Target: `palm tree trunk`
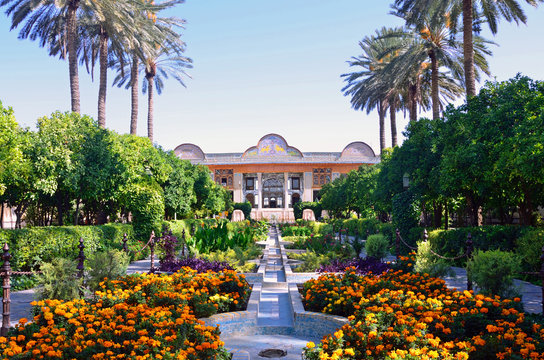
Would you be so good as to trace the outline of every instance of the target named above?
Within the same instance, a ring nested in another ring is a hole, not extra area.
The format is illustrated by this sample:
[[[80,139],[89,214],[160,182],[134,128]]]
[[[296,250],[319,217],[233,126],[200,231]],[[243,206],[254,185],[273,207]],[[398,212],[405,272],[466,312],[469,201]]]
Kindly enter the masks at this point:
[[[148,137],[153,143],[153,76],[149,76],[148,78],[147,76],[148,86]]]
[[[433,120],[437,120],[440,116],[439,103],[439,85],[438,87],[439,76],[438,62],[434,50],[432,50],[428,53],[431,59],[431,88],[432,104]]]
[[[383,153],[384,148],[386,147],[385,142],[385,128],[384,124],[385,120],[385,113],[383,101],[380,101],[378,105],[379,119],[379,123],[380,143],[380,153]]]
[[[392,143],[392,147],[398,146],[397,145],[397,135],[396,114],[396,107],[395,100],[394,98],[391,102],[389,110],[390,112],[390,121],[391,129]]]
[[[139,61],[137,55],[133,53],[133,62],[131,72],[131,112],[130,135],[137,135],[138,106],[138,69]]]
[[[464,66],[467,98],[469,98],[476,95],[475,82],[474,64],[473,41],[473,35],[472,31],[473,21],[473,0],[463,0],[463,36],[464,58]]]
[[[79,88],[78,69],[76,47],[76,31],[77,23],[76,13],[79,6],[79,0],[73,0],[69,2],[66,22],[67,20],[67,39],[69,72],[71,99],[71,108],[73,112],[80,113],[80,95]]]
[[[409,86],[409,112],[410,122],[416,122],[417,120],[417,85],[411,84]]]
[[[105,128],[106,118],[106,101],[107,81],[108,41],[108,36],[106,32],[101,28],[100,35],[99,50],[100,72],[100,80],[98,100],[98,125],[103,128]]]

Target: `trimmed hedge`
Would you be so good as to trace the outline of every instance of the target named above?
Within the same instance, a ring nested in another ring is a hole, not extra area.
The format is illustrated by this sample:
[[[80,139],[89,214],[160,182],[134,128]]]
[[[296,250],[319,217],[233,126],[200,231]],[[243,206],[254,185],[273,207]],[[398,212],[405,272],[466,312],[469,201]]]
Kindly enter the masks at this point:
[[[486,251],[490,250],[513,251],[517,251],[516,246],[517,239],[521,237],[531,230],[531,227],[513,226],[502,226],[495,225],[491,226],[470,227],[446,230],[435,230],[429,232],[429,240],[434,251],[444,256],[454,257],[465,253],[467,237],[470,232],[474,246],[474,250],[481,250]]]
[[[40,263],[51,262],[53,258],[60,257],[75,259],[79,252],[77,247],[80,238],[84,238],[85,254],[88,258],[92,253],[113,248],[122,249],[123,234],[127,233],[129,241],[127,243],[132,250],[140,249],[143,244],[135,239],[132,224],[108,224],[96,226],[68,226],[46,227],[35,227],[11,230],[0,230],[0,244],[8,242],[12,258],[10,262],[13,270],[29,270],[37,267]],[[140,258],[146,254],[138,254]]]

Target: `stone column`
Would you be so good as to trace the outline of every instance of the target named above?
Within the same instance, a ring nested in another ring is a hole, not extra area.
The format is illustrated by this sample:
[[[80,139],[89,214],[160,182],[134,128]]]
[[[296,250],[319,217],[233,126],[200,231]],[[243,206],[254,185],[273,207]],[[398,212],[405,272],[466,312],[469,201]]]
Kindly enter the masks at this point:
[[[243,185],[242,187],[243,174],[241,173],[234,173],[233,178],[233,183],[234,201],[237,202],[244,202],[245,200],[243,194]]]
[[[313,176],[312,172],[305,172],[304,175],[303,192],[302,197],[302,201],[309,202],[307,201],[312,201],[313,193],[312,194],[313,184]]]
[[[288,174],[286,171],[284,174],[284,200],[283,198],[284,204],[284,209],[288,209],[289,208],[288,193]]]
[[[257,173],[257,182],[256,184],[258,192],[258,208],[259,210],[262,209],[263,198],[262,195],[262,173]]]

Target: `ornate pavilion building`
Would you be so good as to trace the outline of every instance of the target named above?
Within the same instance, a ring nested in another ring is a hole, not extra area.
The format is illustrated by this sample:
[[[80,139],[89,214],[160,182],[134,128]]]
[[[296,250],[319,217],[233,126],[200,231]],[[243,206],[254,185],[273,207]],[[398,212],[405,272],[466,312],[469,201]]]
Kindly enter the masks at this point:
[[[194,164],[206,165],[210,170],[213,180],[230,191],[235,202],[249,201],[253,208],[251,215],[253,219],[275,219],[279,221],[294,221],[293,204],[300,201],[313,201],[317,199],[317,194],[323,185],[360,166],[377,164],[380,160],[369,145],[363,142],[352,142],[340,152],[315,152],[303,153],[296,148],[288,145],[282,136],[275,134],[268,134],[260,139],[256,146],[251,147],[242,153],[205,153],[196,145],[187,143],[179,145],[174,151],[179,158],[189,160]]]

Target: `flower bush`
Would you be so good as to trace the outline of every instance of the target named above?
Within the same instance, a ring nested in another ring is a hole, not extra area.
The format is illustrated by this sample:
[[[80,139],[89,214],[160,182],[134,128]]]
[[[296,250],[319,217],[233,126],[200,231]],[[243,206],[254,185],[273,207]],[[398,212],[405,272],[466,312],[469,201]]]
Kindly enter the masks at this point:
[[[360,274],[368,274],[366,273],[380,274],[390,269],[390,265],[372,257],[366,257],[368,258],[350,259],[346,260],[336,259],[332,260],[329,264],[320,266],[317,272],[321,273],[330,272],[345,272],[349,268],[355,269],[356,272]]]
[[[171,272],[175,272],[185,267],[187,267],[195,270],[199,273],[204,273],[208,271],[218,272],[225,270],[233,270],[231,266],[227,262],[209,261],[205,259],[190,257],[168,261],[161,261],[159,266],[160,271]]]
[[[101,284],[102,290],[97,292],[93,301],[79,300],[68,301],[46,300],[33,303],[35,315],[32,324],[23,318],[17,327],[11,330],[7,337],[0,337],[0,358],[5,359],[189,359],[229,359],[230,357],[219,338],[219,327],[206,326],[197,318],[223,311],[243,310],[249,294],[249,287],[244,278],[231,271],[198,273],[194,270],[185,268],[171,276],[142,274],[127,276],[118,280],[106,281]]]
[[[346,316],[351,321],[335,333],[325,337],[320,344],[308,343],[304,351],[304,360],[340,359],[469,359],[544,359],[544,327],[538,322],[524,314],[518,298],[512,300],[472,293],[468,291],[460,292],[447,289],[443,280],[425,274],[405,273],[401,271],[391,271],[378,275],[359,276],[353,269],[349,269],[342,275],[327,274],[305,283],[303,296],[307,310]]]

